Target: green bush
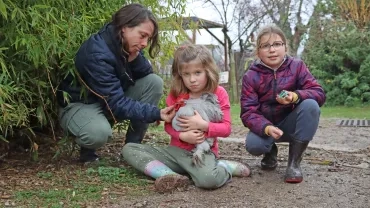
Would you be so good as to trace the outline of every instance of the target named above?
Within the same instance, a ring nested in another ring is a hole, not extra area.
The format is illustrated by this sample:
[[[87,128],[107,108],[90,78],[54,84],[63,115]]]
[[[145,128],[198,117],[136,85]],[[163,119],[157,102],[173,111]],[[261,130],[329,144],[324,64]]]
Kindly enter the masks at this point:
[[[346,105],[351,106],[356,103],[364,103],[369,102],[368,95],[370,92],[370,79],[368,75],[370,72],[370,31],[358,29],[355,25],[350,22],[337,20],[324,20],[314,23],[320,25],[321,30],[312,31],[310,37],[305,46],[305,50],[303,54],[303,58],[310,69],[315,76],[323,86],[327,94],[327,105]]]
[[[32,137],[34,130],[38,129],[51,135],[56,131],[58,106],[56,104],[55,95],[57,86],[63,77],[74,72],[74,56],[81,43],[93,33],[97,32],[101,27],[111,19],[112,14],[120,8],[123,3],[129,3],[129,1],[113,0],[82,1],[62,0],[0,0],[0,66],[2,70],[0,77],[0,136],[0,140],[11,139],[15,134],[25,130],[32,133],[26,134]],[[168,0],[164,1],[142,0],[141,3],[147,6],[159,17],[168,17],[170,20],[181,14],[184,10],[185,1]],[[170,32],[161,37],[163,58],[170,56],[174,45],[170,38]]]

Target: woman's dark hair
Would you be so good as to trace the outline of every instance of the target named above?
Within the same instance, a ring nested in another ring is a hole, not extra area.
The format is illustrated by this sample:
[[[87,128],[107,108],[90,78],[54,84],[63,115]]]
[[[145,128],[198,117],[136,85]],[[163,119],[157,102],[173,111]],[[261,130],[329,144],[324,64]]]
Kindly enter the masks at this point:
[[[157,21],[152,12],[142,5],[135,3],[124,6],[115,13],[112,17],[112,23],[115,27],[116,31],[121,38],[122,36],[121,32],[122,28],[127,27],[131,28],[137,26],[142,23],[148,20],[152,22],[154,26],[154,30],[151,38],[149,41],[150,46],[149,49],[149,55],[153,58],[159,53],[160,47],[158,40],[158,26]]]

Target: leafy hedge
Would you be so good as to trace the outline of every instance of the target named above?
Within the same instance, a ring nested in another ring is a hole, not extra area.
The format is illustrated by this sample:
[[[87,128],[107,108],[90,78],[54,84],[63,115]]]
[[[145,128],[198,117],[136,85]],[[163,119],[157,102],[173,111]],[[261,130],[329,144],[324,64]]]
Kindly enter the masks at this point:
[[[52,135],[57,127],[57,107],[55,99],[55,90],[61,79],[69,73],[73,73],[74,67],[73,57],[81,43],[93,33],[97,32],[106,22],[110,21],[112,14],[120,8],[123,3],[129,3],[129,1],[113,0],[80,1],[66,0],[0,0],[0,66],[2,70],[0,74],[0,140],[5,140],[14,137],[15,133],[24,132],[32,136],[35,128]],[[142,0],[141,3],[147,6],[159,17],[167,17],[173,19],[184,11],[184,1],[168,0],[164,1],[148,0]],[[174,48],[169,36],[165,35],[161,39],[164,57],[171,54],[170,48]]]
[[[351,20],[344,20],[337,14],[341,12],[335,9],[332,14],[333,19],[329,19],[327,13],[324,13],[323,17],[312,22],[310,36],[305,46],[305,50],[303,54],[303,58],[310,69],[323,86],[326,92],[328,105],[345,105],[350,106],[361,103],[370,103],[370,32],[367,27],[361,28],[357,27]]]

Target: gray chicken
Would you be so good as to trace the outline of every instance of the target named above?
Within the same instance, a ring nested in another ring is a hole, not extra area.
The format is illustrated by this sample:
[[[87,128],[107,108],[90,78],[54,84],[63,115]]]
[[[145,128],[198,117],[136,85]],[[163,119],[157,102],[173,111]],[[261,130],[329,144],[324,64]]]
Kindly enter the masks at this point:
[[[177,117],[182,116],[194,116],[194,110],[196,110],[205,121],[218,123],[222,121],[223,117],[223,113],[220,108],[219,103],[215,94],[211,93],[203,93],[200,98],[196,99],[189,99],[185,101],[185,105],[179,108],[172,122],[172,127],[177,131],[181,131],[181,127],[178,124]],[[205,163],[203,162],[204,158],[204,153],[209,153],[210,149],[214,142],[214,138],[207,138],[201,143],[196,145],[196,146],[193,150],[193,156],[192,160],[193,164],[197,166],[201,166]]]

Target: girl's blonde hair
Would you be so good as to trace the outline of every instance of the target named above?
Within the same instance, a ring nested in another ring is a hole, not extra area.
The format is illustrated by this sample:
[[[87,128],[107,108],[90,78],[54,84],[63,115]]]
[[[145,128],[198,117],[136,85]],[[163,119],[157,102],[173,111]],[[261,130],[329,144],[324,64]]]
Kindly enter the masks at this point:
[[[172,75],[173,79],[171,89],[171,93],[177,98],[179,94],[191,92],[186,87],[182,79],[181,74],[184,65],[192,61],[198,61],[202,65],[205,70],[207,78],[207,84],[203,92],[209,92],[214,93],[218,86],[219,80],[219,70],[208,48],[202,45],[197,45],[186,43],[178,48],[175,52],[174,56],[174,60],[172,66]]]
[[[270,35],[270,37],[274,34],[275,34],[281,37],[282,41],[284,42],[285,50],[287,53],[288,55],[288,45],[286,37],[283,31],[277,26],[273,24],[262,27],[260,30],[259,30],[256,41],[256,46],[254,52],[255,57],[258,57],[258,51],[261,44],[261,40],[262,36],[266,35]]]

